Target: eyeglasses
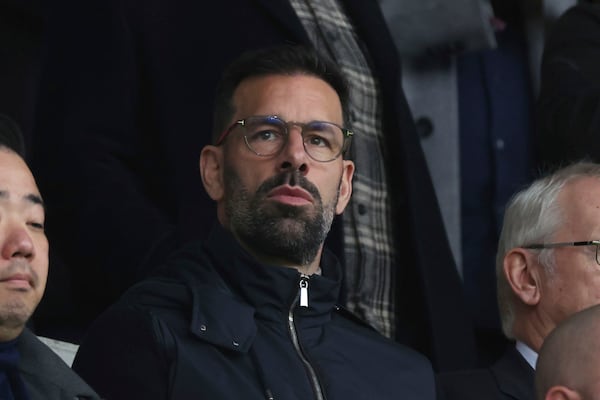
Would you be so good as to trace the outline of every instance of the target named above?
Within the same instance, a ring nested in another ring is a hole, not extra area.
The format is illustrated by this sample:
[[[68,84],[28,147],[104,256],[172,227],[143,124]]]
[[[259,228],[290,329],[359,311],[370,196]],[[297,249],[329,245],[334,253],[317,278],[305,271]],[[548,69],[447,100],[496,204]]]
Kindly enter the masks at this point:
[[[593,240],[591,241],[564,242],[552,243],[538,244],[534,244],[523,246],[523,248],[530,249],[539,249],[554,248],[574,246],[592,246],[592,245],[596,247],[596,256],[595,258],[598,265],[600,265],[599,250],[600,244],[600,240]]]
[[[240,125],[243,129],[245,142],[248,148],[258,156],[267,157],[279,153],[287,143],[289,138],[289,131],[292,126],[300,127],[305,151],[313,160],[321,162],[329,162],[336,159],[348,149],[353,132],[334,123],[323,121],[313,121],[305,123],[284,120],[276,116],[252,116],[236,121],[223,132],[216,141],[217,146],[221,144],[232,130]]]

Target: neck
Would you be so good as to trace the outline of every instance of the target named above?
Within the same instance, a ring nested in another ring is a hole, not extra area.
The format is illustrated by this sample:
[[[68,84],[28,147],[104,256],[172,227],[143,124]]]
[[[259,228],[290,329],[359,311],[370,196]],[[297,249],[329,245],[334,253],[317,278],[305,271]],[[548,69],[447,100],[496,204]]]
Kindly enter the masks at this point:
[[[0,342],[7,342],[16,339],[23,331],[24,327],[22,326],[18,327],[14,327],[0,326]]]
[[[552,328],[549,327],[545,324],[541,323],[541,321],[534,318],[526,319],[522,324],[515,323],[514,330],[514,335],[516,339],[521,341],[529,346],[534,352],[539,352],[545,338]]]
[[[311,275],[317,272],[319,268],[319,260],[321,259],[322,249],[322,245],[319,249],[315,258],[310,263],[302,265],[299,264],[283,257],[276,256],[259,251],[253,247],[249,246],[238,238],[240,245],[257,260],[263,264],[283,266],[284,267],[297,269],[301,273],[307,275]]]

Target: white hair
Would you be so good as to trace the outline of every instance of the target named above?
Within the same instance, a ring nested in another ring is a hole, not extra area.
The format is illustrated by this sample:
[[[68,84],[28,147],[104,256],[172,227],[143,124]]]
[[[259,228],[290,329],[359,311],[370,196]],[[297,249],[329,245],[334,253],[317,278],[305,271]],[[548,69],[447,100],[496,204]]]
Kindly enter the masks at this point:
[[[513,329],[515,317],[515,303],[517,299],[510,286],[504,274],[503,265],[505,255],[512,249],[538,243],[551,242],[554,235],[563,222],[564,210],[561,204],[557,201],[559,193],[568,183],[581,178],[592,177],[600,179],[600,164],[593,163],[588,161],[580,161],[557,170],[551,174],[536,180],[528,187],[514,195],[508,203],[506,209],[496,257],[497,296],[503,332],[509,338],[514,339]],[[538,261],[547,271],[551,275],[555,269],[554,249],[531,250],[538,253]]]

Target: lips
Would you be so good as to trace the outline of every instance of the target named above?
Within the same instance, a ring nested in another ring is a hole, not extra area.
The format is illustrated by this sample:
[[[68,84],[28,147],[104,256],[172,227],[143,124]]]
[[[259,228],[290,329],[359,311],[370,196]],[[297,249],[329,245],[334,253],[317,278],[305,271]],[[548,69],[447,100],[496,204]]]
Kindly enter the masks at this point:
[[[292,187],[285,185],[287,186],[280,186],[272,190],[268,193],[267,198],[285,203],[292,204],[297,204],[299,205],[309,203],[313,203],[313,198],[310,193],[303,189],[299,187]]]
[[[2,279],[3,281],[8,280],[24,280],[29,282],[31,281],[31,277],[27,274],[19,273],[15,274],[14,274]]]
[[[34,286],[32,277],[30,275],[21,273],[16,273],[18,274],[13,274],[6,277],[0,279],[0,282],[7,284],[13,287],[24,288],[32,287]]]

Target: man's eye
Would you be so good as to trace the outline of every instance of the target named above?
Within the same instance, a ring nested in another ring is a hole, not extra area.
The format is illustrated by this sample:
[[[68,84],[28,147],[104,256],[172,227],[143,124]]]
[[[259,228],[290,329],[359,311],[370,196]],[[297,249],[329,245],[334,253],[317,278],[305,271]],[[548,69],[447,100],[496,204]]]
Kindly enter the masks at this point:
[[[35,229],[44,230],[44,224],[39,222],[31,221],[32,222],[28,222],[28,225]]]
[[[325,138],[321,136],[315,135],[313,135],[308,138],[308,142],[311,146],[320,147],[330,147],[330,141]]]
[[[261,131],[263,132],[259,132],[258,135],[261,139],[266,140],[272,140],[277,135],[272,131]]]
[[[280,133],[274,130],[261,130],[254,133],[253,134],[250,139],[253,141],[271,141],[279,139],[281,137]]]

